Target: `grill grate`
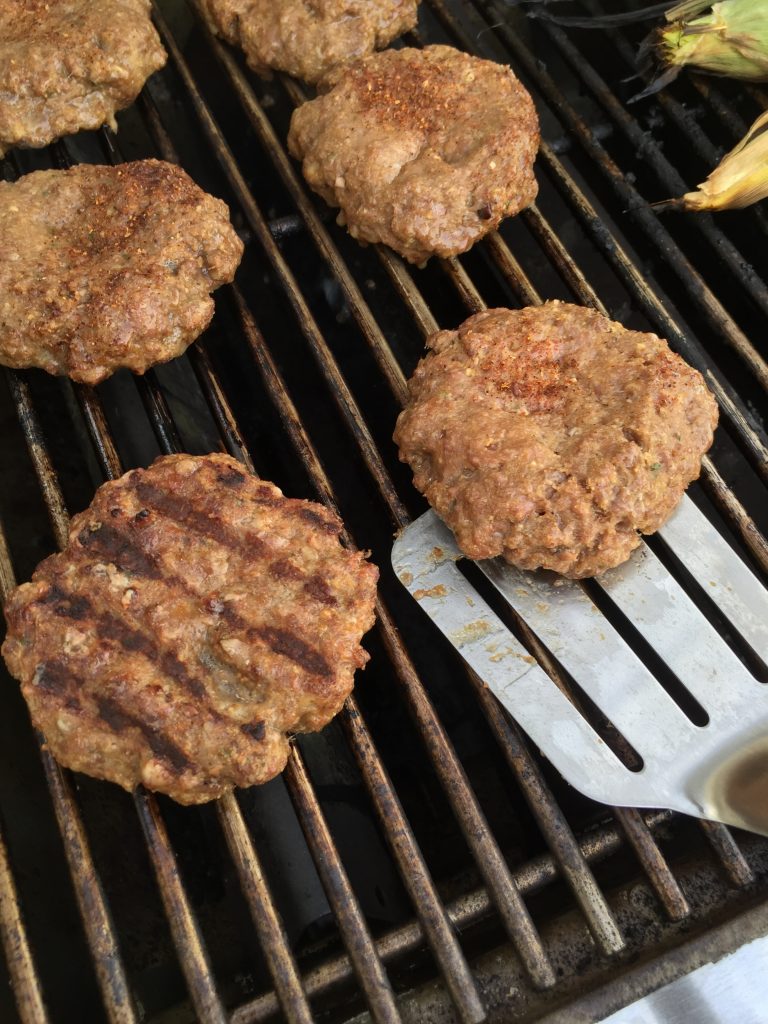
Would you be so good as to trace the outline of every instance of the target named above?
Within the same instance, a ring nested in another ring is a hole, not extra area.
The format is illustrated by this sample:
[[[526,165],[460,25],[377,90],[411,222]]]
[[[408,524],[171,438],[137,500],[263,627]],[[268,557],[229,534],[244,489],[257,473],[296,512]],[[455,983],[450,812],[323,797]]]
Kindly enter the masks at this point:
[[[538,303],[545,286],[602,310],[644,318],[705,374],[721,405],[724,429],[713,457],[705,460],[701,491],[762,571],[768,571],[768,545],[744,506],[758,510],[759,477],[766,478],[766,438],[747,404],[760,401],[768,369],[748,337],[768,313],[768,288],[749,263],[750,239],[705,217],[681,227],[659,220],[613,156],[637,148],[638,177],[651,174],[670,195],[682,189],[682,177],[660,146],[609,90],[575,37],[550,24],[536,25],[535,42],[576,79],[579,106],[587,93],[600,108],[600,130],[594,130],[539,61],[518,20],[493,0],[426,0],[416,42],[447,41],[495,59],[510,59],[538,99],[544,122],[540,202],[468,255],[414,270],[388,250],[360,251],[337,230],[305,188],[282,143],[286,116],[305,94],[288,78],[266,87],[244,71],[241,59],[208,35],[196,10],[163,3],[155,16],[172,65],[145,90],[123,141],[101,131],[85,158],[114,161],[151,154],[188,164],[191,143],[200,176],[224,188],[250,242],[241,280],[217,300],[228,327],[225,355],[249,353],[259,392],[244,396],[232,382],[237,372],[202,341],[182,360],[204,403],[190,419],[164,370],[97,391],[62,381],[59,386],[98,477],[113,479],[132,458],[134,438],[122,419],[138,400],[161,453],[218,446],[253,468],[276,464],[272,436],[251,428],[249,404],[270,405],[290,484],[297,466],[319,499],[343,512],[354,536],[369,546],[365,509],[374,509],[377,563],[385,567],[389,527],[403,527],[417,502],[386,443],[425,334],[494,302]],[[375,1021],[428,1020],[450,1001],[460,1021],[526,1019],[615,977],[621,953],[655,949],[726,910],[734,917],[763,894],[768,844],[748,836],[737,842],[726,827],[626,809],[577,808],[475,676],[418,648],[419,638],[385,581],[379,603],[375,664],[415,723],[429,773],[466,849],[465,881],[451,885],[437,875],[424,824],[409,815],[413,802],[377,706],[351,697],[340,717],[345,740],[414,916],[387,930],[373,924],[349,870],[349,842],[333,820],[312,743],[296,742],[283,778],[333,918],[332,937],[314,958],[288,935],[242,797],[228,796],[214,812],[272,980],[249,994],[222,983],[195,894],[183,877],[184,852],[174,838],[180,811],[142,791],[132,798],[190,1002],[177,1019],[243,1024],[281,1016],[291,1022],[350,1019],[366,1005]],[[71,777],[57,766],[38,737],[42,763],[107,1020],[126,1024],[146,1018],[88,834],[92,828]],[[445,674],[476,706],[501,755],[501,766],[528,807],[526,844],[548,850],[514,865],[490,818],[499,817],[467,768],[456,722],[445,710]],[[67,536],[67,476],[45,423],[36,376],[7,372],[8,390],[59,547]],[[9,857],[14,821],[0,835],[0,927],[19,1016],[25,1023],[49,1020]],[[594,872],[630,848],[667,918],[631,911],[608,873],[602,887]],[[653,105],[701,159],[710,162],[717,148],[679,100],[664,95]],[[76,143],[5,161],[9,177],[49,162],[62,167],[83,155]],[[733,123],[733,102],[718,85],[693,79],[692,88],[716,120]],[[14,534],[0,532],[0,583],[4,595],[13,584]],[[724,273],[716,288],[688,252],[709,249]],[[573,920],[565,937],[545,900],[556,887]],[[412,978],[436,979],[430,999],[394,994],[411,988]],[[656,255],[653,268],[678,303],[644,278],[648,244]],[[503,992],[487,966],[488,951],[501,949]],[[621,61],[631,57],[628,39],[614,30],[608,34]],[[257,302],[265,293],[262,275],[278,293],[276,314]],[[661,835],[683,844],[675,867],[662,851]],[[332,304],[351,324],[337,328],[327,311]],[[294,362],[311,354],[303,387]],[[286,207],[271,214],[268,184]],[[319,414],[313,410],[313,387],[323,387]],[[545,666],[548,658],[529,635],[528,644]],[[67,1019],[50,998],[50,1020]],[[318,272],[329,293],[317,301]],[[765,213],[757,210],[754,223],[764,232]],[[263,179],[248,180],[252,159]],[[336,410],[333,428],[317,423]],[[764,103],[761,91],[750,90],[750,102]],[[585,820],[599,827],[575,835]],[[717,862],[729,885],[712,874]]]

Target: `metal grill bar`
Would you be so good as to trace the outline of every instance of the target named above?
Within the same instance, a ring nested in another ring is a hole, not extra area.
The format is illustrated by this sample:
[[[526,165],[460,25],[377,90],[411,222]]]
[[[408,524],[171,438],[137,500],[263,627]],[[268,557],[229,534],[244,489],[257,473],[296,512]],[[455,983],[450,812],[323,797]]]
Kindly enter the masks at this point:
[[[294,747],[283,774],[309,843],[315,864],[330,902],[333,907],[352,962],[363,986],[374,1020],[394,1024],[400,1020],[392,989],[367,926],[361,909],[339,859],[338,853],[312,787],[299,751]],[[481,1020],[484,1015],[481,1008],[480,1015],[470,1013],[462,1000],[459,1004],[464,1021]],[[480,1007],[479,995],[475,1006]]]
[[[189,991],[196,1012],[202,1024],[227,1024],[227,1015],[218,994],[212,971],[199,928],[184,889],[167,832],[155,799],[141,790],[133,796],[157,880],[166,915],[169,922]]]
[[[41,989],[19,903],[18,894],[12,872],[5,839],[0,829],[0,934],[16,1002],[23,1024],[47,1024],[49,1018],[43,1001]],[[7,566],[7,550],[0,550],[0,566]],[[5,549],[5,537],[0,531],[0,549]],[[7,591],[0,596],[5,596]]]
[[[700,824],[733,884],[739,887],[746,887],[754,882],[754,874],[728,828],[716,822],[701,820]]]
[[[216,803],[219,819],[236,866],[241,888],[244,895],[275,985],[276,998],[288,1024],[311,1024],[313,1018],[303,987],[299,971],[290,949],[286,935],[253,843],[247,829],[238,802],[233,794],[227,794]]]

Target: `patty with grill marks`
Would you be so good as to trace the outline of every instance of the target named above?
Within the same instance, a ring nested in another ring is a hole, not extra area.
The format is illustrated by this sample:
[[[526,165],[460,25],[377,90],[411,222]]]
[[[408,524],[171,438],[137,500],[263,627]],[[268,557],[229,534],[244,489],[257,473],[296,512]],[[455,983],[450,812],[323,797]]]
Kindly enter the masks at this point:
[[[0,156],[12,146],[41,147],[69,133],[109,125],[115,130],[115,113],[132,104],[149,76],[164,65],[167,57],[150,19],[151,0],[13,0],[0,0]]]
[[[231,225],[226,204],[202,191],[180,167],[159,160],[143,160],[117,166],[80,165],[70,169],[32,172],[15,182],[0,183],[0,364],[18,368],[36,366],[87,384],[96,384],[121,367],[138,373],[177,356],[206,328],[214,313],[213,290],[234,277],[244,246]]]
[[[445,257],[464,252],[508,217],[527,207],[538,193],[533,167],[539,144],[539,123],[531,97],[509,67],[466,54],[447,46],[437,45],[419,49],[390,50],[364,58],[328,76],[325,94],[299,107],[293,114],[288,139],[290,151],[301,163],[307,181],[330,205],[341,209],[339,220],[360,242],[387,244],[411,262],[422,263],[434,254]]]
[[[416,25],[418,0],[203,0],[214,30],[223,38],[244,51],[249,65],[260,74],[267,74],[272,69],[283,71],[314,84],[333,67],[386,46],[395,38]]]
[[[103,485],[87,510],[73,518],[67,548],[43,561],[29,582],[17,588],[4,607],[9,629],[2,652],[52,753],[63,765],[132,789],[140,783],[186,804],[205,802],[234,788],[265,782],[283,769],[288,755],[288,733],[319,730],[340,710],[353,685],[354,672],[368,661],[360,639],[373,623],[378,570],[360,553],[341,547],[339,518],[314,502],[285,498],[276,486],[250,475],[228,455],[173,455]]]
[[[409,399],[394,432],[402,460],[412,467],[415,484],[454,532],[460,548],[473,560],[500,556],[522,569],[547,568],[573,578],[594,576],[623,562],[640,543],[640,534],[651,534],[662,526],[700,471],[702,456],[711,445],[718,416],[717,405],[700,374],[670,350],[666,342],[655,335],[629,330],[593,310],[555,301],[534,308],[489,310],[472,316],[455,331],[442,330],[427,340],[431,352],[420,362],[409,384]]]

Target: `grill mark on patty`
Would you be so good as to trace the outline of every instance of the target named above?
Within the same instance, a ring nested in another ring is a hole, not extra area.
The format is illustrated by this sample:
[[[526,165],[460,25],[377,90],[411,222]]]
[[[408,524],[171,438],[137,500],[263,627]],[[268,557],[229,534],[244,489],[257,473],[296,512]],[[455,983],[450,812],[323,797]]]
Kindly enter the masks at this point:
[[[335,518],[331,519],[316,510],[303,506],[298,511],[298,515],[307,522],[322,529],[325,532],[335,535],[340,534],[340,525]]]
[[[65,664],[57,658],[37,665],[34,681],[35,685],[46,692],[57,696],[62,695],[70,689],[73,679]]]
[[[277,579],[299,581],[304,579],[304,574],[302,570],[293,564],[287,559],[279,559],[269,565],[268,572]]]
[[[259,741],[264,739],[266,732],[266,728],[264,720],[251,724],[245,724],[241,725],[241,732],[250,738]]]
[[[251,500],[258,504],[269,507],[278,507],[284,504],[285,499],[274,490],[265,486],[260,486],[250,497]]]
[[[329,607],[334,607],[338,605],[337,599],[331,592],[325,579],[320,574],[315,574],[305,583],[303,589],[305,593],[319,602]]]
[[[105,724],[117,734],[130,726],[138,729],[147,742],[154,755],[168,763],[176,773],[192,768],[192,763],[180,748],[157,729],[144,722],[137,716],[128,711],[114,698],[99,695],[94,698],[100,717]]]
[[[259,639],[266,643],[273,652],[288,658],[312,675],[327,676],[332,675],[332,670],[325,658],[318,650],[307,643],[289,629],[264,626],[252,626],[229,605],[224,603],[221,615],[230,625],[242,633],[249,639]]]
[[[123,570],[135,576],[150,579],[162,579],[164,575],[155,558],[145,550],[137,540],[123,530],[103,522],[96,530],[84,529],[78,535],[79,544],[99,557],[113,563]]]
[[[251,533],[240,534],[230,529],[227,525],[197,508],[187,499],[176,496],[152,484],[142,480],[136,480],[136,493],[142,503],[151,507],[162,515],[183,527],[208,538],[225,547],[242,554],[250,561],[266,555],[267,545],[259,538]]]
[[[87,597],[65,593],[58,585],[54,585],[46,596],[40,600],[39,604],[55,604],[54,611],[56,615],[81,621],[88,617],[93,625],[98,641],[113,639],[127,652],[141,654],[151,662],[159,666],[163,673],[201,701],[207,698],[207,692],[203,683],[190,673],[182,661],[171,651],[161,649],[154,640],[141,630],[133,628],[109,611],[97,611]],[[219,717],[214,708],[208,707],[210,714],[214,717]],[[77,615],[71,614],[73,608],[77,611]]]
[[[53,612],[59,617],[80,621],[84,620],[91,613],[91,606],[89,601],[80,595],[65,593],[57,584],[53,584],[45,597],[40,599],[39,604],[54,605]]]
[[[323,676],[331,675],[331,668],[321,653],[288,629],[264,626],[255,628],[253,633],[268,644],[273,651],[290,659],[311,674]]]
[[[232,488],[238,488],[243,486],[246,481],[246,477],[245,473],[233,467],[229,467],[219,471],[216,475],[217,481],[225,486]]]

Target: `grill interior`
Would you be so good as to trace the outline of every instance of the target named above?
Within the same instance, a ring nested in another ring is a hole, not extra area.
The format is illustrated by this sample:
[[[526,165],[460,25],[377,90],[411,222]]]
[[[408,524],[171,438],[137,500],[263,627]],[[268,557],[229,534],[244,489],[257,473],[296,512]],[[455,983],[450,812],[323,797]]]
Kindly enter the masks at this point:
[[[766,929],[768,841],[671,814],[607,808],[579,797],[553,772],[413,606],[388,567],[392,533],[425,509],[390,441],[405,382],[423,351],[424,335],[488,305],[522,305],[556,297],[596,306],[634,328],[656,330],[705,375],[721,405],[721,427],[700,481],[690,492],[759,573],[768,570],[765,431],[760,420],[768,369],[758,349],[766,335],[768,288],[758,273],[768,228],[765,208],[717,217],[657,215],[648,204],[684,192],[704,177],[768,102],[760,88],[687,75],[654,99],[626,106],[639,83],[626,81],[641,30],[566,31],[493,0],[423,0],[418,32],[405,43],[446,42],[512,65],[536,99],[543,126],[538,203],[464,256],[413,269],[387,250],[357,246],[306,187],[283,145],[291,112],[306,94],[289,79],[257,80],[238,55],[209,37],[192,3],[163,0],[155,16],[171,60],[120,119],[120,132],[77,135],[42,151],[13,152],[2,167],[7,179],[37,168],[158,156],[180,161],[202,187],[227,200],[247,248],[236,286],[219,291],[214,324],[186,356],[137,379],[123,372],[93,390],[35,372],[6,372],[0,392],[0,584],[5,592],[66,539],[68,514],[86,507],[99,483],[162,453],[228,451],[291,495],[316,497],[339,509],[354,544],[370,549],[382,572],[378,625],[365,641],[373,657],[341,716],[320,735],[300,737],[281,779],[204,807],[187,809],[141,791],[133,795],[59,769],[33,732],[16,685],[6,679],[0,723],[0,921],[9,985],[0,986],[2,1020],[149,1022],[348,1021],[443,1021],[595,1019],[659,982]],[[600,13],[596,0],[582,0],[578,12]]]

